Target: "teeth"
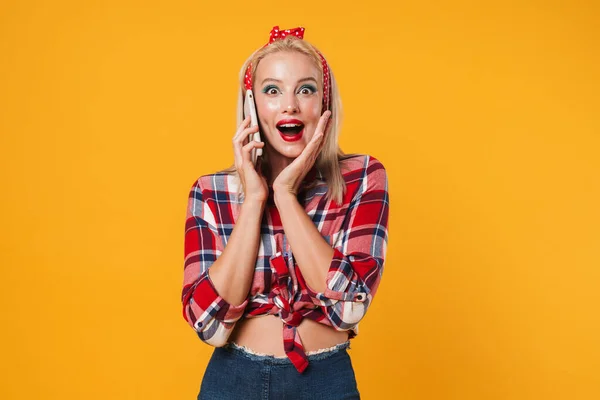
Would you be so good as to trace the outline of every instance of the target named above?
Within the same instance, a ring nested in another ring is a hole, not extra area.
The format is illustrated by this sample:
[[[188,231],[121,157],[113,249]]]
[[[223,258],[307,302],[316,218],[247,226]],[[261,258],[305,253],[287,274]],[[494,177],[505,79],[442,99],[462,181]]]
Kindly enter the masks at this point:
[[[302,125],[298,124],[282,124],[277,126],[280,126],[278,127],[289,128],[299,127]]]

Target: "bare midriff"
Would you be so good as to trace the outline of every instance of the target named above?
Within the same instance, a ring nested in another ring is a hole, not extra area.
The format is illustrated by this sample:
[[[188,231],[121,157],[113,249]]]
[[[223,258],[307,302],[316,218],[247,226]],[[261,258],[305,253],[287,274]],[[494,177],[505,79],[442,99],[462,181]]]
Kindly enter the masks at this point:
[[[285,353],[283,345],[283,323],[279,317],[272,315],[267,315],[250,318],[245,318],[238,321],[228,341],[245,347],[257,353],[272,355],[278,357],[285,357]],[[348,333],[344,331],[337,331],[333,328],[316,322],[306,318],[298,325],[298,330],[305,352],[319,350],[329,348],[348,340]]]

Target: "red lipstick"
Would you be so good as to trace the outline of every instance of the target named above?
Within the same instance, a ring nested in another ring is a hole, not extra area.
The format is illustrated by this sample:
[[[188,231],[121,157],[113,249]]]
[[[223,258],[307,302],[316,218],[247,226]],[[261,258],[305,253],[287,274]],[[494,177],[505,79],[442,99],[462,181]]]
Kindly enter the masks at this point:
[[[294,142],[299,140],[302,138],[304,129],[301,130],[301,131],[294,135],[284,134],[280,131],[280,135],[284,141],[290,142]]]
[[[303,122],[297,119],[287,118],[289,119],[283,119],[279,121],[278,121],[276,125],[279,126],[285,124],[298,124],[303,125]]]
[[[299,140],[303,137],[304,126],[303,122],[297,119],[288,118],[290,119],[284,119],[277,122],[276,126],[283,140],[287,142],[294,142]]]

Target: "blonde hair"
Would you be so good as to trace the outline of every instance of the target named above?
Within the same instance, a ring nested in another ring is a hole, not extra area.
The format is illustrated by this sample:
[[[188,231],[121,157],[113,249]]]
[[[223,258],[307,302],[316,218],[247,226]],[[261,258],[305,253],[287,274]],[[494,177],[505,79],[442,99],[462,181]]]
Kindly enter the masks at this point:
[[[346,192],[346,187],[339,162],[354,156],[354,154],[345,154],[337,144],[341,126],[342,114],[342,106],[340,96],[332,70],[329,65],[330,81],[330,109],[332,113],[330,120],[330,126],[320,153],[315,162],[315,166],[321,171],[329,189],[325,195],[327,200],[331,199],[340,205]],[[237,126],[240,126],[244,119],[243,111],[245,95],[244,77],[249,64],[252,63],[251,71],[253,83],[255,79],[256,70],[261,60],[268,55],[282,51],[297,52],[308,56],[315,63],[323,78],[323,67],[317,49],[306,41],[290,35],[283,39],[275,41],[269,45],[261,48],[254,52],[244,63],[239,74],[239,81],[240,85],[237,109]],[[270,167],[267,153],[263,147],[262,163],[263,175]],[[218,172],[233,175],[239,180],[235,164]],[[242,192],[242,188],[240,183],[238,193],[238,197]],[[314,181],[308,188],[316,186]]]

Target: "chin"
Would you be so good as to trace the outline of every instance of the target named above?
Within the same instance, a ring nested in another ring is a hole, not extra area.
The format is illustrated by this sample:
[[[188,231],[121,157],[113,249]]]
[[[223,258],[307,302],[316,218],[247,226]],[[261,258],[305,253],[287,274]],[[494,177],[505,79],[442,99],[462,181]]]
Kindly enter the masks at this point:
[[[278,141],[275,146],[272,146],[273,150],[277,153],[285,157],[290,158],[297,158],[302,152],[306,146],[306,143],[302,142],[288,143],[283,142],[279,137]]]
[[[285,157],[294,159],[298,157],[302,152],[305,146],[292,146],[285,146],[284,148],[280,149],[275,149],[278,153]]]

